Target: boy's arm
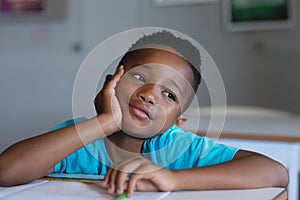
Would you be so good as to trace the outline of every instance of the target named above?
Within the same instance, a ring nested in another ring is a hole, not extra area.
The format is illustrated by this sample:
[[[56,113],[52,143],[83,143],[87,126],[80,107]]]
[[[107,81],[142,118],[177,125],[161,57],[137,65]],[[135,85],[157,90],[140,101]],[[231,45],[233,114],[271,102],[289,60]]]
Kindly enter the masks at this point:
[[[106,122],[110,120],[105,116],[100,115],[97,117],[84,122],[54,131],[22,141],[13,145],[3,152],[0,157],[0,186],[8,186],[26,183],[41,177],[52,171],[54,165],[79,148],[88,143],[97,139],[104,137],[104,133],[109,133],[111,129],[110,124]],[[101,129],[99,126],[101,123]]]
[[[176,180],[175,190],[180,189],[237,189],[250,188],[273,187],[287,187],[289,180],[288,173],[285,167],[281,164],[265,156],[256,153],[239,150],[236,154],[233,160],[231,161],[216,165],[206,167],[175,171],[174,172]]]
[[[112,102],[117,102],[114,91],[117,82],[118,82],[124,71],[122,67],[120,67],[113,76],[106,80],[103,88],[100,93],[104,104],[104,109],[101,114],[96,117],[80,123],[28,139],[24,140],[13,145],[3,152],[0,156],[0,186],[8,186],[26,183],[41,177],[52,171],[54,165],[72,153],[83,146],[98,139],[100,139],[118,130],[121,123],[122,114],[118,104],[114,105],[116,107],[112,108]]]
[[[260,154],[239,150],[232,161],[205,167],[171,171],[164,169],[164,168],[146,173],[132,173],[126,187],[127,188],[128,196],[132,195],[134,190],[145,191],[161,190],[163,191],[186,190],[226,189],[258,188],[261,187],[286,187],[288,183],[288,173],[284,166],[277,162]],[[111,170],[110,177],[105,177],[104,186],[111,188],[113,188],[108,191],[112,193],[114,192],[119,193],[123,192],[125,178],[127,173],[121,172],[117,170]],[[118,190],[120,187],[122,190]]]

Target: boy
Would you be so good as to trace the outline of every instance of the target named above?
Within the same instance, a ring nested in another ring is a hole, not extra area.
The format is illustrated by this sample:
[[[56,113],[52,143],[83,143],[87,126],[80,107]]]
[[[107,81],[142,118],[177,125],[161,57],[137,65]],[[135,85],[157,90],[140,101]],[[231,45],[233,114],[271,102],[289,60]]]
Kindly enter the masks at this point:
[[[26,183],[53,172],[99,174],[105,175],[102,186],[108,188],[109,193],[120,194],[127,190],[127,196],[132,196],[134,190],[145,191],[164,191],[183,190],[250,188],[279,186],[286,187],[288,183],[288,176],[287,171],[281,164],[262,155],[225,146],[216,144],[208,138],[203,138],[191,133],[184,132],[178,127],[185,118],[182,113],[189,105],[200,82],[201,77],[197,69],[201,64],[199,51],[186,40],[176,37],[168,31],[162,31],[139,39],[123,57],[115,73],[107,76],[103,87],[95,99],[95,105],[98,115],[92,119],[88,119],[74,125],[74,122],[62,124],[54,130],[48,133],[22,141],[12,146],[2,153],[0,157],[0,185],[7,186]]]

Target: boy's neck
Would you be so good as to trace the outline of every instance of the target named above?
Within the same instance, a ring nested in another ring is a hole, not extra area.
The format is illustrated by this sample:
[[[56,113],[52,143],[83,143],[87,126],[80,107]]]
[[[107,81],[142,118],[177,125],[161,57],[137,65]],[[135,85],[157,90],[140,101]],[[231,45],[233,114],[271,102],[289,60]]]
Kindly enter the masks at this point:
[[[125,151],[128,151],[134,153],[141,153],[142,146],[145,139],[141,138],[136,138],[131,136],[127,134],[122,131],[120,131],[108,136],[107,140],[108,138],[113,144],[122,149]]]

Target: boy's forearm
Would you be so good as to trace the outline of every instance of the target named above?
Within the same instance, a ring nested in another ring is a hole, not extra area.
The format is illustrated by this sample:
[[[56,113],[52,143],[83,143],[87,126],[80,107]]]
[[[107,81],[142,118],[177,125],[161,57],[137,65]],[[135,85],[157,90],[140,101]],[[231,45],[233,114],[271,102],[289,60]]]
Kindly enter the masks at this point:
[[[101,139],[105,137],[110,135],[118,130],[119,128],[114,121],[113,116],[106,115],[102,114],[98,115],[98,116],[81,123],[77,124],[76,124],[75,128],[76,130],[75,131],[79,138],[81,143],[79,144],[82,146],[86,145],[96,140]]]
[[[105,137],[105,135],[111,134],[115,128],[112,123],[109,117],[104,115],[99,115],[99,116],[81,123],[79,123],[75,126],[71,126],[25,140],[15,144],[3,152],[0,156],[0,185],[7,185],[5,186],[20,184],[28,182],[41,177],[48,173],[51,168],[58,162],[67,156],[83,146],[98,139]]]
[[[238,158],[229,162],[224,163],[212,166],[183,170],[174,171],[176,179],[175,190],[180,190],[187,189],[185,190],[228,189],[241,189],[248,188],[271,187],[286,187],[288,184],[288,174],[286,169],[280,164],[262,155],[254,154],[246,157]]]

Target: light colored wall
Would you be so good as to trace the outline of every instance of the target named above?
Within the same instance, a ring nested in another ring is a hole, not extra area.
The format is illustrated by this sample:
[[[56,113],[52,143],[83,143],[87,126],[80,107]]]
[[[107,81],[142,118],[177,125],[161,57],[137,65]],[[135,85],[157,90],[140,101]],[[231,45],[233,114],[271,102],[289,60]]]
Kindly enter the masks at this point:
[[[142,18],[142,24],[146,26],[161,26],[173,28],[189,35],[198,41],[209,53],[213,58],[217,65],[221,73],[225,83],[226,91],[229,104],[244,104],[264,106],[290,110],[290,111],[300,113],[300,107],[298,103],[300,99],[300,88],[297,82],[297,77],[300,72],[300,42],[299,38],[300,32],[299,19],[299,13],[297,13],[297,26],[289,30],[269,31],[240,32],[232,33],[226,32],[223,28],[221,17],[221,4],[218,3],[194,6],[196,5],[179,7],[175,6],[158,8],[152,5],[150,1],[143,1]],[[297,1],[297,6],[296,11],[299,11],[300,5]]]
[[[221,7],[219,3],[164,7],[157,7],[148,0],[100,0],[67,0],[68,6],[65,18],[60,20],[13,22],[0,22],[0,129],[0,151],[18,140],[42,133],[48,130],[56,124],[72,117],[71,101],[72,89],[75,76],[80,64],[92,48],[111,35],[131,28],[145,26],[157,26],[171,28],[187,34],[199,42],[210,53],[217,65],[224,79],[229,104],[244,104],[257,105],[289,110],[296,113],[300,113],[300,107],[298,103],[300,99],[298,79],[300,58],[299,24],[294,29],[278,31],[267,31],[240,33],[229,33],[224,31],[221,22]],[[204,86],[199,100],[203,104],[210,103]],[[83,48],[78,52],[73,50],[73,46],[78,44]],[[262,45],[261,49],[257,50],[257,46]]]

